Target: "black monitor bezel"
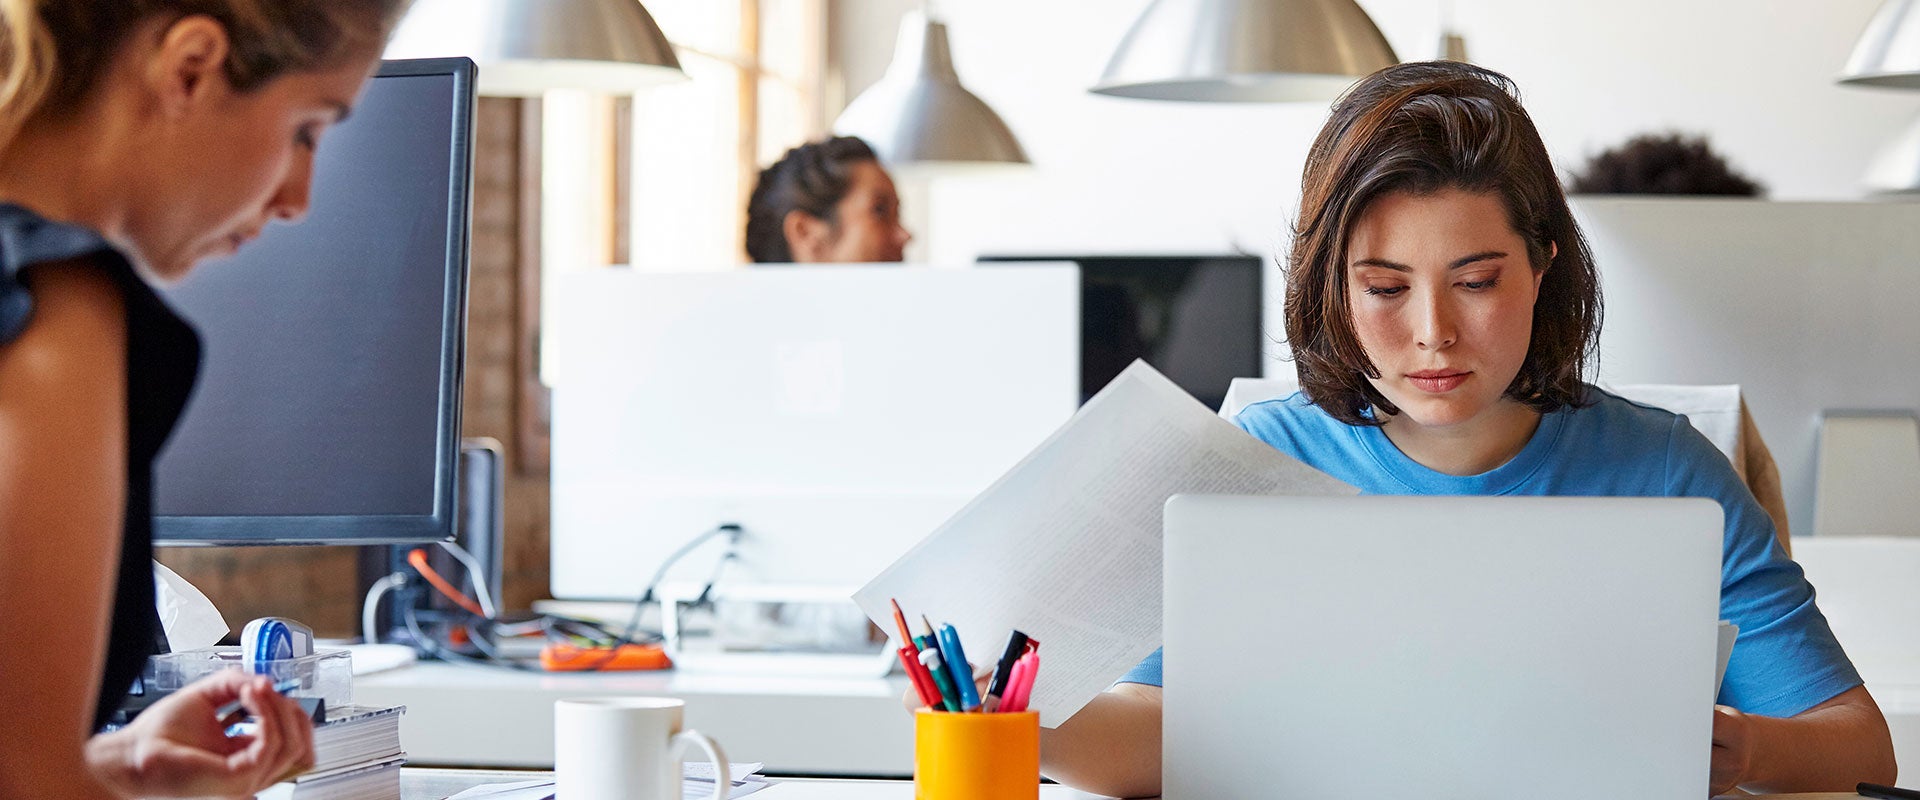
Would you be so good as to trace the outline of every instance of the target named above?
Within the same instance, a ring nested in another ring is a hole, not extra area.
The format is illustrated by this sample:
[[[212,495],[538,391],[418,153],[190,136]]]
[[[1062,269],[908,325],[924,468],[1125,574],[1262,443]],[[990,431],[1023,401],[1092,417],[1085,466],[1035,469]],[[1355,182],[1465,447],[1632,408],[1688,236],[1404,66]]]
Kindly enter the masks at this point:
[[[453,79],[450,101],[453,112],[449,166],[456,178],[449,182],[448,247],[442,311],[443,336],[440,356],[439,409],[435,444],[441,455],[436,461],[432,510],[429,514],[392,515],[154,516],[153,541],[156,546],[309,545],[366,545],[427,543],[452,540],[455,534],[467,309],[467,292],[471,221],[476,67],[467,57],[383,61],[376,77],[450,75]]]
[[[1083,290],[1089,281],[1097,277],[1099,263],[1118,265],[1174,261],[1194,262],[1217,261],[1241,262],[1250,266],[1256,300],[1256,352],[1264,353],[1266,344],[1277,340],[1268,332],[1264,319],[1265,295],[1267,288],[1267,260],[1259,256],[1243,252],[1207,253],[1201,252],[1141,253],[1080,253],[1042,254],[994,253],[977,255],[976,264],[988,267],[1004,266],[1010,264],[1070,262],[1081,268]],[[1083,402],[1104,387],[1082,385]],[[1259,377],[1261,365],[1258,356],[1247,376]],[[1198,399],[1207,400],[1199,392],[1189,389]]]

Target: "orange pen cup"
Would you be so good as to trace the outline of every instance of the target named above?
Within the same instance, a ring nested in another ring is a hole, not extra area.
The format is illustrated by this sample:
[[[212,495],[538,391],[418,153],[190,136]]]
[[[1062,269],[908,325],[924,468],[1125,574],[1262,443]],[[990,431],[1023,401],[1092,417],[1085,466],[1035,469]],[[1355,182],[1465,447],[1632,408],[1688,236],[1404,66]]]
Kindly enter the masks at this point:
[[[1010,713],[953,713],[922,710],[915,713],[915,797],[919,800],[1037,800],[1039,792],[1039,719],[1037,711]]]

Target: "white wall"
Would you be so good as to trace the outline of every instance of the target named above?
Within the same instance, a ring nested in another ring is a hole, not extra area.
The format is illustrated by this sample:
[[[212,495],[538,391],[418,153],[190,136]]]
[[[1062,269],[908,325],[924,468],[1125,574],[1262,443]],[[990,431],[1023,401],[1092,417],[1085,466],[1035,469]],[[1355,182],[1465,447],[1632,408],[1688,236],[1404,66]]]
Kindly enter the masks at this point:
[[[918,257],[962,261],[986,251],[1247,251],[1270,255],[1283,242],[1307,147],[1324,117],[1325,107],[1179,104],[1109,98],[1086,93],[1146,0],[947,0],[934,6],[950,27],[956,64],[965,84],[1006,118],[1037,164],[1024,178],[949,178],[930,187],[907,187],[909,221],[919,223]],[[1874,152],[1920,110],[1920,94],[1844,88],[1832,82],[1879,0],[1453,0],[1455,19],[1475,61],[1513,76],[1562,171],[1636,132],[1672,128],[1705,133],[1736,165],[1766,183],[1777,200],[1857,198],[1857,180]],[[831,50],[849,97],[878,77],[890,57],[899,16],[914,0],[834,0]],[[1439,32],[1435,0],[1361,0],[1403,59],[1432,57]]]
[[[917,258],[967,262],[980,252],[1246,251],[1271,257],[1284,245],[1306,151],[1325,116],[1324,106],[1179,104],[1109,98],[1085,92],[1147,0],[945,0],[935,10],[948,22],[961,79],[1009,121],[1036,164],[1024,178],[952,178],[907,193],[909,218],[922,237]],[[1888,384],[1875,355],[1910,360],[1915,342],[1905,307],[1884,307],[1920,252],[1911,225],[1920,204],[1667,204],[1672,200],[1580,203],[1603,270],[1615,289],[1608,298],[1612,380],[1743,383],[1784,474],[1797,533],[1809,531],[1815,415],[1821,407],[1920,407],[1909,383]],[[1874,151],[1920,112],[1920,94],[1840,87],[1833,81],[1880,0],[1452,0],[1474,61],[1512,76],[1563,173],[1636,132],[1674,128],[1706,134],[1734,165],[1768,185],[1775,200],[1836,200],[1862,197],[1858,181]],[[914,0],[836,0],[832,51],[851,94],[877,78],[889,59],[899,15]],[[1435,0],[1360,0],[1404,60],[1431,57],[1437,49],[1438,13]],[[1649,304],[1711,304],[1717,299],[1718,336],[1704,334],[1688,312]],[[1672,360],[1645,359],[1663,334],[1677,341]],[[1269,291],[1268,328],[1278,331],[1277,291]],[[1738,340],[1750,334],[1768,345],[1743,350]]]

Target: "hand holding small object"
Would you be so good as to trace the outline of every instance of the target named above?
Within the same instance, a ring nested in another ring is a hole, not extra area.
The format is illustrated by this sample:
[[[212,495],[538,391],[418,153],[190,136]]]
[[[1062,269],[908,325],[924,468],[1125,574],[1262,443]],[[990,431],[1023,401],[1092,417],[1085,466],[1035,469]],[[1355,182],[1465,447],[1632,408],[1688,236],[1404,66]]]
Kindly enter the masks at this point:
[[[248,796],[276,782],[309,769],[314,761],[312,724],[297,701],[278,695],[268,678],[229,669],[189,685],[149,707],[123,729],[93,737],[87,745],[87,761],[95,776],[122,795],[159,797]],[[259,723],[252,734],[228,737],[220,706],[235,700]]]

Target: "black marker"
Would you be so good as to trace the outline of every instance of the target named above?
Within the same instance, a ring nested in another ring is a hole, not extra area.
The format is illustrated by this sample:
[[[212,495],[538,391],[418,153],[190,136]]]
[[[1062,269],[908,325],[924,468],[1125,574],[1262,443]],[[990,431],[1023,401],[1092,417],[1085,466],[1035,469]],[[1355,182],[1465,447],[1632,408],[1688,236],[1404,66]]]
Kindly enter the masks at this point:
[[[1860,796],[1885,800],[1920,800],[1920,791],[1911,790],[1863,782],[1857,785],[1856,790]]]
[[[1011,674],[1014,665],[1027,649],[1030,641],[1028,636],[1016,629],[1012,633],[1002,657],[997,664],[982,704],[982,710],[988,713],[997,711]]]

